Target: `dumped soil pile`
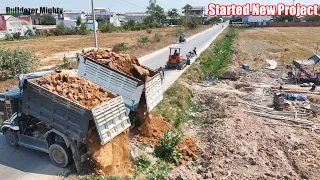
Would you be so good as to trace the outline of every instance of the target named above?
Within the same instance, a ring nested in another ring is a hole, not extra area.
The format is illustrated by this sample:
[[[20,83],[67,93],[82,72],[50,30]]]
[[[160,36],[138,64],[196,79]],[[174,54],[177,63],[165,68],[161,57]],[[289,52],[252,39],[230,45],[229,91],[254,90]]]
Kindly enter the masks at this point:
[[[115,97],[115,95],[110,92],[108,92],[102,88],[84,78],[73,75],[71,75],[64,73],[52,73],[54,74],[49,74],[37,80],[36,83],[42,87],[54,93],[62,96],[74,102],[82,105],[90,109],[94,107]]]
[[[137,140],[138,140],[146,144],[152,143],[150,144],[156,144],[158,143],[160,138],[163,136],[165,131],[171,129],[169,123],[167,123],[165,119],[153,113],[149,113],[151,114],[148,114],[143,124],[139,129],[140,132],[138,136],[137,135]]]
[[[182,143],[177,147],[180,149],[182,149],[182,158],[180,159],[180,163],[183,164],[185,164],[186,161],[196,160],[198,157],[198,148],[196,144],[196,139],[193,137],[187,136],[185,136],[181,138]]]
[[[127,177],[127,176],[131,177],[133,173],[132,164],[130,157],[128,132],[124,132],[117,136],[112,140],[105,145],[101,145],[99,137],[95,129],[90,129],[88,133],[87,144],[88,149],[88,153],[91,158],[89,159],[95,164],[95,172],[97,175],[108,176],[116,176]]]
[[[93,49],[84,53],[84,56],[90,59],[96,60],[98,62],[111,68],[119,71],[124,73],[128,75],[144,81],[150,76],[150,72],[146,69],[141,66],[137,58],[135,57],[130,57],[130,55],[126,54],[120,54],[113,52],[109,49],[104,50],[98,49]]]

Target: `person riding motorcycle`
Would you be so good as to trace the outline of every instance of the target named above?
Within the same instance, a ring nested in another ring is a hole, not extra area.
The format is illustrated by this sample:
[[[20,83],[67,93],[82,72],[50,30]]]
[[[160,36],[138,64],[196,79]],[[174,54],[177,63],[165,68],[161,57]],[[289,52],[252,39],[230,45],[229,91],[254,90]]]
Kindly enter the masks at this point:
[[[183,42],[183,38],[181,34],[179,37],[179,41],[180,43]]]

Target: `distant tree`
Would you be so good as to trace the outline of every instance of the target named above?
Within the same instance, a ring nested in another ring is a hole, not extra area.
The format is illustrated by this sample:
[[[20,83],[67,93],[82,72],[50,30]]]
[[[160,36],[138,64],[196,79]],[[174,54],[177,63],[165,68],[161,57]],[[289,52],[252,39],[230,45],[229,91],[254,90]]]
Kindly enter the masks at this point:
[[[305,17],[305,20],[308,22],[320,22],[320,16],[307,16],[309,17]]]
[[[82,21],[81,17],[79,15],[77,18],[76,25],[79,26],[81,25]]]
[[[186,4],[184,7],[182,7],[183,12],[185,15],[190,14],[192,7],[190,4]]]
[[[150,18],[148,18],[149,23],[153,22],[157,22],[159,23],[166,18],[164,11],[164,9],[160,6],[156,4],[156,0],[149,0],[149,6],[147,6],[147,11],[145,12],[150,14]]]
[[[179,17],[178,10],[175,8],[172,9],[168,11],[168,16],[173,19],[177,19]]]
[[[56,21],[55,17],[49,14],[44,14],[46,15],[43,15],[41,23],[43,25],[56,25]]]

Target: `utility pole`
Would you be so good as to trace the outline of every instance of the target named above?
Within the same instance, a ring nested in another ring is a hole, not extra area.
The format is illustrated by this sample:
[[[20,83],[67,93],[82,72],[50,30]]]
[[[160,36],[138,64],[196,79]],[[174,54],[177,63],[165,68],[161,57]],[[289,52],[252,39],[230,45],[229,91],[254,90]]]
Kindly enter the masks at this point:
[[[94,44],[96,48],[98,47],[97,36],[96,32],[95,15],[94,9],[93,0],[91,0],[92,11],[93,23],[94,38]]]
[[[293,0],[293,6],[295,6],[295,0]],[[293,16],[293,23],[295,20],[295,16]]]
[[[187,27],[187,6],[185,6],[185,10],[186,22],[186,29]]]

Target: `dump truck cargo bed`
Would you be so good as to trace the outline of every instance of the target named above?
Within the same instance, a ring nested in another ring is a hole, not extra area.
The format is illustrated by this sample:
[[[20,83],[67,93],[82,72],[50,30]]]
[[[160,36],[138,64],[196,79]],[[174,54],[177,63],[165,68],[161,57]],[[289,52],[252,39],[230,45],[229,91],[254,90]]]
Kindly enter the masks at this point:
[[[78,62],[78,75],[87,79],[106,89],[123,97],[125,103],[127,108],[131,110],[135,110],[138,106],[141,98],[142,93],[145,92],[145,97],[147,106],[147,110],[150,111],[163,99],[163,91],[161,79],[160,74],[144,66],[140,66],[149,71],[151,76],[144,82],[141,80],[114,69],[110,68],[110,67],[95,60],[86,57],[82,54],[77,54]]]
[[[22,107],[22,112],[30,115],[44,122],[44,123],[49,124],[58,131],[65,134],[71,139],[77,140],[79,142],[86,143],[86,139],[90,120],[94,121],[101,140],[102,145],[106,143],[119,134],[127,129],[131,125],[129,119],[125,114],[126,110],[122,97],[117,95],[116,97],[97,106],[91,109],[85,107],[50,91],[40,86],[36,82],[37,79],[27,80],[25,81],[23,90]]]

